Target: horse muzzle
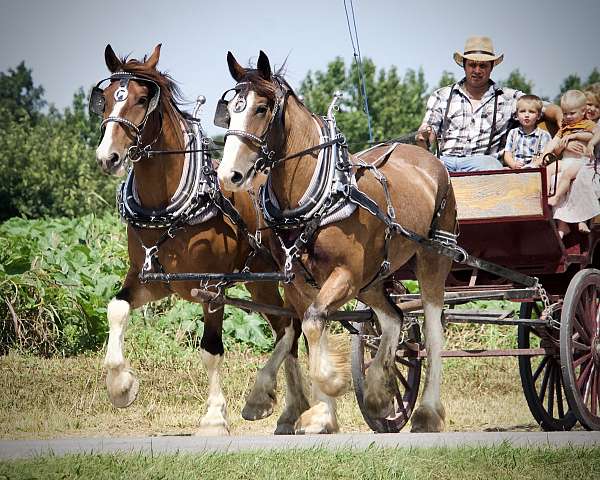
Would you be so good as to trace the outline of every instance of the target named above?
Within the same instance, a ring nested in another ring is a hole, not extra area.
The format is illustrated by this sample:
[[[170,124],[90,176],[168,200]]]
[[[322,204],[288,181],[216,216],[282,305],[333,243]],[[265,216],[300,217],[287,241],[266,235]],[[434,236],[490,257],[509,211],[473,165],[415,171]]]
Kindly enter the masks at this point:
[[[123,156],[116,152],[111,152],[107,154],[102,155],[97,152],[96,155],[96,159],[100,167],[105,174],[116,176],[121,176],[125,173],[124,160]]]

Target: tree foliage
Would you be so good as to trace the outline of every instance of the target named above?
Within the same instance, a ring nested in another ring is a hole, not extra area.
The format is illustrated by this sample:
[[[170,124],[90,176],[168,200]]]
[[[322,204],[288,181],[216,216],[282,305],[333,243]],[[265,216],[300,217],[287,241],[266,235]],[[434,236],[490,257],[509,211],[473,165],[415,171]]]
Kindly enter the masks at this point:
[[[2,134],[0,138],[0,221],[15,216],[23,216],[31,218],[46,216],[76,216],[113,207],[116,182],[102,174],[96,164],[94,152],[99,136],[99,126],[97,120],[90,118],[87,112],[86,96],[81,88],[75,93],[72,106],[60,112],[53,107],[44,112],[43,88],[34,85],[31,73],[22,62],[17,68],[0,75],[0,117],[2,121]]]
[[[35,86],[32,77],[31,70],[26,68],[23,61],[14,69],[9,69],[7,73],[0,72],[0,113],[0,122],[4,122],[7,118],[13,118],[20,119],[24,121],[34,121],[38,119],[41,110],[46,104],[43,98],[44,89],[40,86]]]
[[[364,59],[363,66],[374,141],[394,138],[417,129],[423,117],[427,95],[427,88],[422,71],[407,70],[404,77],[399,76],[396,67],[391,67],[387,72],[383,69],[378,72],[372,60]],[[308,108],[317,114],[325,115],[335,91],[341,91],[344,95],[340,103],[340,110],[336,116],[339,127],[346,137],[353,152],[368,145],[369,139],[368,119],[365,111],[359,71],[356,62],[347,68],[343,59],[339,57],[328,64],[326,71],[308,72],[299,89]]]
[[[531,94],[533,90],[533,82],[525,78],[525,76],[521,73],[519,69],[514,69],[509,75],[507,79],[500,82],[499,81],[500,85],[517,90],[521,91],[527,94]]]

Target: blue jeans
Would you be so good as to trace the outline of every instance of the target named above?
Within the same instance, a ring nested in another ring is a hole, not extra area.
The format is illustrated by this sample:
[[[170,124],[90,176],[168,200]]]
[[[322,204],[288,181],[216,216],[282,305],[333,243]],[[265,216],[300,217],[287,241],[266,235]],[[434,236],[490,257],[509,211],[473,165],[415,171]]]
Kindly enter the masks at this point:
[[[445,156],[441,156],[440,159],[444,164],[449,172],[464,172],[481,171],[502,169],[504,168],[502,164],[496,157],[489,155],[474,155],[470,156],[458,157]]]

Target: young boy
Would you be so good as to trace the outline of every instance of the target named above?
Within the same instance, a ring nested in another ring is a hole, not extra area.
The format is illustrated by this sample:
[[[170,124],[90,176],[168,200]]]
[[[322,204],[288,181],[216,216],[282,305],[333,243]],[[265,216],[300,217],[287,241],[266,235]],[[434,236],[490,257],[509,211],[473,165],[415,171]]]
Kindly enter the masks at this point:
[[[593,121],[585,119],[587,109],[586,102],[586,95],[578,90],[568,90],[561,98],[561,108],[563,112],[563,121],[562,126],[556,135],[548,144],[543,152],[542,159],[547,153],[552,153],[558,156],[562,154],[562,159],[557,161],[557,165],[548,169],[548,186],[552,184],[551,179],[552,175],[560,173],[559,179],[555,194],[548,199],[548,204],[555,207],[569,191],[571,184],[584,164],[590,160],[586,153],[587,145],[591,138],[595,125]],[[558,218],[558,229],[562,236],[569,231],[568,225],[562,220]],[[585,221],[578,221],[578,227],[581,232],[590,232]]]
[[[509,131],[506,143],[504,157],[505,163],[512,169],[530,168],[541,165],[541,158],[540,154],[551,140],[550,133],[536,126],[541,117],[543,105],[541,99],[534,95],[523,95],[518,99],[516,107],[517,111],[517,116],[520,126]]]

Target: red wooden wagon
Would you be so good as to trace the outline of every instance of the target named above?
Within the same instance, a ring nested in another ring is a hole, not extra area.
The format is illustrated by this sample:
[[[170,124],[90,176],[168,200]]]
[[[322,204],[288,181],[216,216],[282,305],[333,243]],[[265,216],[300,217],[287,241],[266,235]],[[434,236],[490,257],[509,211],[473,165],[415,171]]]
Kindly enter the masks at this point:
[[[509,278],[516,276],[505,271],[496,274],[474,267],[455,263],[447,282],[445,322],[466,322],[518,326],[518,348],[506,350],[462,350],[444,351],[442,357],[480,357],[517,356],[524,394],[532,414],[543,430],[570,430],[578,421],[587,429],[600,431],[600,223],[593,221],[590,234],[571,233],[562,240],[559,236],[547,201],[546,172],[542,169],[454,174],[452,179],[457,199],[460,234],[457,243],[473,256],[507,267],[515,273],[539,278],[539,285],[523,288]],[[405,317],[405,331],[396,356],[396,407],[394,415],[384,419],[369,417],[363,404],[364,373],[377,350],[379,335],[377,323],[371,322],[354,323],[360,334],[353,336],[352,370],[356,395],[365,420],[373,430],[380,432],[397,432],[408,422],[418,394],[422,360],[426,355],[420,341],[419,320],[422,316],[418,294],[410,294],[403,290],[400,280],[413,279],[413,274],[408,267],[395,274],[392,293]],[[520,314],[516,316],[513,309],[498,311],[457,309],[453,307],[471,300],[506,300],[520,303]]]

